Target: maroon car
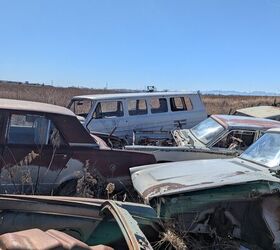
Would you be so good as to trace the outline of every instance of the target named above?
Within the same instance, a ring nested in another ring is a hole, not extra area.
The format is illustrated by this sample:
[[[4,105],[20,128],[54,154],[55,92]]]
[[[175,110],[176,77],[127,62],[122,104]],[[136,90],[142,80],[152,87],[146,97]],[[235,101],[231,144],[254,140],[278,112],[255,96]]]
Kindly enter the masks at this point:
[[[113,182],[116,187],[130,180],[129,167],[155,163],[155,157],[149,154],[129,152],[122,150],[113,150],[105,146],[101,139],[97,137],[92,137],[77,119],[74,113],[63,107],[47,104],[34,102],[4,99],[0,99],[0,125],[1,129],[0,140],[1,167],[0,188],[1,193],[5,193],[62,194],[74,187],[78,179],[82,177],[86,170],[92,175],[96,176],[105,183]]]

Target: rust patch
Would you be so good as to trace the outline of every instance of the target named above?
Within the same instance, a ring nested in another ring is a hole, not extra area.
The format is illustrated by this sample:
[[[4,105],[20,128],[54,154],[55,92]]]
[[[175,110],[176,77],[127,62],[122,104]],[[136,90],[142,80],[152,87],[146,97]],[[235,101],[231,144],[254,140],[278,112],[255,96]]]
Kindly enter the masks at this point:
[[[155,185],[151,187],[146,189],[143,193],[143,197],[146,198],[147,198],[152,195],[157,194],[163,194],[167,191],[179,189],[189,187],[204,185],[208,184],[212,184],[214,182],[201,182],[201,183],[190,185],[185,185],[177,183],[166,183]]]
[[[145,197],[145,198],[153,194],[159,193],[165,191],[173,190],[181,188],[186,187],[186,185],[175,183],[165,183],[161,184],[155,185],[147,189],[143,192],[143,197]]]
[[[258,118],[248,118],[244,117],[240,118],[237,117],[227,118],[216,115],[214,115],[211,117],[220,122],[224,125],[226,124],[226,128],[227,127],[234,124],[235,125],[245,126],[248,125],[266,128],[276,128],[280,127],[280,123],[276,121],[271,121]]]

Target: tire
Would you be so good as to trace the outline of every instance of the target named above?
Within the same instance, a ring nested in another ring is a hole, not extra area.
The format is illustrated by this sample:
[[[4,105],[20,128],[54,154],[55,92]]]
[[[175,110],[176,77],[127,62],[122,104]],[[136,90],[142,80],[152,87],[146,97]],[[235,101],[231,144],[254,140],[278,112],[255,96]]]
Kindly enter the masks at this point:
[[[75,179],[68,181],[65,183],[64,183],[59,187],[57,192],[55,193],[59,196],[75,196],[76,194],[76,192],[77,180]]]

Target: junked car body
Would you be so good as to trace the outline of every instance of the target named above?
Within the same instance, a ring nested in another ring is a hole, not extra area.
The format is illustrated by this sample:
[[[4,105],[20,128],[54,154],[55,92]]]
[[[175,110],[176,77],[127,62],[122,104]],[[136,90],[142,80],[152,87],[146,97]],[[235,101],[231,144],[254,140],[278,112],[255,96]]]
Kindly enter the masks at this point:
[[[1,129],[0,138],[0,152],[1,156],[0,165],[1,169],[0,184],[0,189],[1,193],[22,193],[45,194],[66,194],[65,192],[74,191],[76,182],[84,173],[85,169],[92,174],[99,177],[105,182],[122,182],[129,179],[129,167],[145,164],[156,163],[153,155],[132,153],[121,150],[112,150],[97,137],[91,136],[78,120],[74,114],[66,108],[48,104],[16,100],[0,99],[0,125]]]
[[[260,139],[253,144],[239,157],[232,159],[218,159],[189,161],[157,164],[153,166],[143,166],[131,168],[133,185],[144,200],[157,210],[158,216],[174,222],[180,230],[184,230],[195,237],[208,237],[214,240],[218,238],[233,239],[238,243],[250,249],[258,249],[257,246],[263,249],[279,249],[280,245],[279,221],[280,199],[279,191],[280,187],[279,171],[280,157],[280,129],[270,129]]]
[[[238,116],[228,115],[211,115],[211,116],[197,125],[190,129],[184,129],[171,131],[175,142],[175,146],[153,146],[133,145],[129,145],[125,147],[127,150],[131,150],[152,153],[156,158],[157,162],[179,161],[200,159],[223,158],[228,158],[237,156],[260,137],[267,129],[280,127],[280,122],[267,119]]]
[[[151,207],[146,205],[133,203],[81,198],[60,197],[42,196],[2,195],[0,198],[1,221],[0,234],[0,243],[1,249],[83,249],[87,250],[92,249],[132,249],[136,250],[145,249],[153,249],[151,244],[154,244],[160,240],[160,232],[163,232],[162,224],[155,212]]]
[[[239,115],[252,117],[265,118],[280,121],[280,107],[278,106],[270,106],[260,105],[262,106],[257,106],[244,108],[236,110],[233,114],[235,115]]]
[[[74,96],[71,101],[68,107],[79,117],[85,127],[92,132],[101,132],[115,135],[123,139],[126,139],[128,143],[132,143],[133,131],[169,131],[178,128],[188,128],[192,127],[207,117],[206,109],[199,94],[192,94],[185,92],[157,92],[147,93],[144,92],[140,93],[130,93],[114,94],[94,95]]]

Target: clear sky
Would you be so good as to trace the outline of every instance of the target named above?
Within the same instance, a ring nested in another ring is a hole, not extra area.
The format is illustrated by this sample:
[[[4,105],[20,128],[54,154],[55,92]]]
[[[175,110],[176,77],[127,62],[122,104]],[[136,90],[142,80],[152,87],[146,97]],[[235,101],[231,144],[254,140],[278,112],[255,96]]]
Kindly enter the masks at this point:
[[[0,0],[0,79],[47,83],[52,83],[59,86],[77,85],[97,88],[101,87],[118,88],[144,89],[146,85],[156,85],[158,89],[185,90],[228,90],[255,91],[259,90],[280,92],[280,0],[98,0]]]

